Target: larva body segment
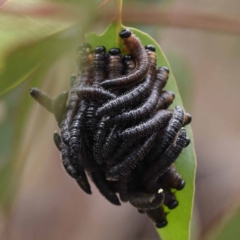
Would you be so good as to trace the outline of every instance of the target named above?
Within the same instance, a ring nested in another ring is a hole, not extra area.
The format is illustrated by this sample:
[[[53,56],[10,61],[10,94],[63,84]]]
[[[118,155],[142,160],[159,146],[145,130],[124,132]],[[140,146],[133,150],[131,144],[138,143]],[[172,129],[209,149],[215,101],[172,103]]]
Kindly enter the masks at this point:
[[[176,139],[176,142],[172,144],[166,152],[162,155],[160,159],[159,159],[153,164],[152,164],[146,172],[144,177],[144,181],[149,186],[160,178],[169,168],[176,160],[186,145],[186,133],[185,129],[181,129],[180,133],[179,134]]]
[[[141,210],[152,210],[160,207],[163,203],[165,196],[163,189],[159,189],[157,193],[153,194],[151,194],[143,192],[131,192],[129,198],[130,203],[135,207]]]
[[[64,144],[62,144],[61,153],[63,166],[68,174],[73,178],[74,178],[82,190],[88,194],[91,194],[91,189],[85,172],[83,168],[79,166],[77,166],[77,169],[73,166],[70,160],[71,157],[69,151],[68,146],[67,146]]]
[[[47,110],[52,113],[53,113],[53,109],[52,107],[54,99],[51,97],[46,93],[42,91],[37,88],[31,88],[29,92],[31,96],[32,97],[41,105]]]
[[[173,92],[169,91],[162,91],[159,97],[158,104],[157,102],[157,107],[156,109],[158,110],[167,109],[172,103],[175,97],[175,94]]]
[[[130,151],[135,143],[135,141],[128,140],[130,141],[123,141],[120,145],[115,153],[109,158],[108,162],[111,166],[112,165],[116,163],[125,155],[129,152],[130,155]]]
[[[124,67],[121,53],[120,49],[116,48],[113,48],[109,50],[109,58],[107,68],[108,76],[107,74],[108,79],[113,79],[118,77],[121,76],[124,70]]]
[[[106,48],[102,46],[101,46],[94,48],[93,56],[93,60],[91,64],[92,68],[93,87],[99,87],[101,82],[106,78],[106,74],[107,74],[106,70],[107,58]]]
[[[170,111],[166,110],[162,110],[162,111],[157,112],[151,119],[144,122],[138,125],[131,128],[129,128],[120,133],[119,135],[123,140],[136,139],[143,138],[143,137],[151,135],[151,134],[160,130],[164,128],[167,124],[169,120],[172,116],[172,114]]]
[[[107,174],[107,177],[111,179],[118,178],[121,176],[123,176],[129,174],[145,156],[147,153],[151,148],[152,147],[157,136],[157,135],[155,132],[152,136],[148,137],[144,143],[136,148],[127,158],[118,164],[111,168]]]
[[[184,188],[185,184],[185,182],[182,178],[180,174],[176,171],[176,169],[172,164],[169,169],[159,180],[159,181],[163,183],[163,185],[167,187],[168,188],[172,188],[178,190],[182,190]]]
[[[151,88],[155,79],[156,67],[156,55],[154,52],[148,51],[148,55],[150,60],[150,65],[148,73],[146,78],[145,81],[135,88],[129,92],[124,94],[116,99],[108,102],[98,109],[97,114],[99,117],[103,116],[107,114],[113,115],[120,111],[121,109],[128,108],[131,106],[133,106],[137,103],[149,96],[151,92]]]
[[[89,141],[92,143],[93,139],[93,134],[96,127],[97,121],[96,116],[96,112],[99,104],[95,102],[91,101],[93,102],[88,103],[86,110],[85,119],[85,126],[87,130],[88,133],[87,133]]]
[[[69,140],[70,136],[69,132],[69,128],[74,115],[76,114],[78,107],[79,103],[79,99],[76,92],[76,88],[85,84],[88,84],[91,78],[91,74],[92,70],[89,62],[83,62],[81,66],[79,76],[72,76],[70,80],[71,81],[73,85],[70,91],[69,91],[66,114],[64,118],[60,124],[62,141],[67,145],[69,146]],[[82,54],[89,55],[87,54],[89,53],[85,52]]]
[[[76,90],[78,96],[80,100],[84,100],[101,101],[106,101],[111,100],[116,98],[116,95],[108,91],[98,87],[82,87]]]
[[[60,135],[56,132],[54,132],[53,137],[54,142],[56,147],[57,147],[60,152],[62,147],[61,146],[62,143]]]
[[[146,79],[145,81],[138,86],[132,90],[122,95],[117,98],[106,103],[97,110],[97,116],[100,117],[107,115],[113,116],[114,115],[120,111],[125,108],[128,108],[137,104],[143,99],[149,96],[151,84],[150,79]]]
[[[166,84],[168,78],[168,74],[166,71],[167,75],[161,72],[166,70],[162,68],[160,68],[157,72],[157,74],[155,82],[153,86],[152,92],[151,94],[145,103],[144,103],[138,108],[131,111],[125,112],[124,113],[113,118],[112,121],[113,123],[122,124],[126,124],[138,122],[139,120],[143,120],[147,118],[154,113],[155,110],[157,105],[159,96],[162,89]]]
[[[171,210],[176,208],[177,207],[179,203],[176,199],[175,195],[168,189],[164,189],[164,193],[165,197],[163,203],[166,206]]]
[[[125,202],[129,201],[129,183],[130,177],[128,174],[127,176],[121,177],[118,182],[118,189],[120,198],[122,202]]]
[[[117,147],[120,141],[119,140],[118,135],[118,131],[116,126],[114,126],[110,131],[103,146],[102,153],[102,157],[106,159],[110,157],[114,153],[115,156],[115,152],[117,149]]]
[[[106,181],[104,173],[100,172],[94,172],[90,174],[92,175],[91,176],[93,181],[100,192],[109,202],[115,205],[121,205],[117,196],[110,188],[110,186],[108,182]]]
[[[164,129],[162,134],[158,142],[160,143],[153,149],[154,152],[149,159],[150,162],[153,162],[156,158],[156,160],[160,158],[161,156],[167,149],[172,143],[180,130],[184,122],[184,113],[183,109],[179,106],[176,106],[174,110],[173,115],[166,128]]]
[[[73,119],[71,124],[70,127],[70,138],[69,143],[70,149],[72,154],[77,154],[79,153],[82,139],[82,136],[80,135],[84,134],[84,125],[85,115],[87,108],[86,104],[83,102],[81,102],[77,112]]]
[[[104,117],[103,119],[101,119],[97,126],[93,141],[93,155],[95,160],[98,164],[102,164],[103,162],[102,154],[102,150],[104,142],[106,136],[105,121],[106,121]]]
[[[107,88],[119,88],[126,87],[130,85],[134,84],[143,80],[147,73],[149,68],[149,63],[147,54],[139,39],[128,29],[123,29],[119,34],[123,41],[124,46],[127,48],[130,53],[136,60],[137,63],[138,61],[138,66],[135,71],[124,76],[114,79],[108,79],[101,83],[102,87]]]
[[[163,208],[161,205],[160,207],[152,210],[148,210],[144,212],[148,215],[148,216],[155,224],[157,228],[161,228],[165,227],[168,223],[166,219],[166,213],[165,213]]]
[[[61,123],[63,118],[66,111],[66,105],[68,96],[68,92],[62,92],[62,93],[58,95],[56,99],[54,100],[52,105],[53,113],[58,124],[60,126]]]
[[[136,63],[132,56],[128,54],[129,55],[125,55],[123,58],[124,72],[125,76],[126,75],[133,72],[134,71],[136,67]]]

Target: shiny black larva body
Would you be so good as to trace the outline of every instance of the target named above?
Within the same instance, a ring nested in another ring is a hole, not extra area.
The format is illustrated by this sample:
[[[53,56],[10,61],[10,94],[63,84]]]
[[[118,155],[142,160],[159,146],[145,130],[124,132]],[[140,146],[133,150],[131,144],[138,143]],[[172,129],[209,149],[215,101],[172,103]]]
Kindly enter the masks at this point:
[[[172,210],[178,206],[177,194],[172,190],[177,191],[184,189],[185,182],[174,166],[175,162],[182,151],[190,142],[183,127],[191,122],[191,115],[186,113],[179,105],[173,110],[169,108],[175,97],[173,92],[164,90],[170,73],[167,67],[157,67],[157,56],[153,45],[143,46],[137,36],[128,29],[124,29],[119,34],[125,47],[131,55],[128,54],[124,56],[118,48],[111,48],[108,53],[103,45],[95,48],[92,52],[89,43],[84,43],[79,47],[77,61],[78,73],[70,78],[70,88],[68,92],[63,92],[55,99],[38,89],[32,88],[29,93],[36,101],[53,114],[61,131],[61,135],[55,132],[53,137],[56,146],[61,153],[62,163],[65,170],[77,183],[84,192],[91,194],[91,189],[87,176],[91,179],[103,196],[111,203],[115,205],[121,205],[117,193],[122,202],[128,202],[141,212],[145,214],[160,228],[167,225],[167,215],[164,211],[163,204]]]

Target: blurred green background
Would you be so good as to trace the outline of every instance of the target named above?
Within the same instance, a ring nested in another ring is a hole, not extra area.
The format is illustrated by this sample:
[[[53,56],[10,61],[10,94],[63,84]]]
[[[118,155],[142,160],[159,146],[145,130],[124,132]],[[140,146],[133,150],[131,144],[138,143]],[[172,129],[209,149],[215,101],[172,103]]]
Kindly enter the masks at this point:
[[[46,58],[37,72],[29,73],[27,80],[5,94],[0,98],[0,202],[5,205],[0,214],[0,239],[26,240],[39,239],[54,240],[69,239],[106,240],[110,239],[149,240],[159,239],[152,224],[146,216],[140,214],[127,203],[120,208],[111,205],[93,188],[94,196],[88,196],[81,191],[65,173],[61,166],[59,153],[53,143],[52,134],[57,128],[54,118],[28,96],[28,89],[33,86],[39,87],[54,96],[67,89],[70,75],[76,72],[75,55],[76,46],[82,41],[86,30],[101,32],[105,29],[114,13],[115,1],[111,1],[100,9],[101,15],[93,13],[87,1],[83,1],[80,10],[69,16],[67,4],[75,4],[79,1],[41,1],[11,1],[7,14],[0,10],[0,67],[4,64],[5,53],[10,53],[20,45],[47,36],[72,25],[74,17],[79,19],[82,25],[78,26],[79,36],[76,42],[66,42],[69,46],[68,51],[61,55],[61,48],[56,48],[53,59]],[[239,224],[240,183],[239,179],[240,169],[239,155],[240,131],[240,113],[238,109],[240,102],[240,41],[238,24],[240,20],[240,2],[236,0],[205,0],[197,1],[183,0],[161,1],[123,1],[123,24],[137,28],[150,34],[160,45],[168,58],[179,87],[186,110],[193,115],[192,125],[198,162],[192,240],[211,239],[240,239]],[[28,56],[22,54],[22,60],[31,65],[34,53],[30,51]],[[32,2],[46,5],[38,5],[30,11],[24,6]],[[59,36],[59,40],[74,33],[75,27],[68,32]],[[56,6],[63,7],[64,11],[60,11]],[[102,3],[94,0],[92,4]],[[228,25],[232,21],[237,24]],[[39,52],[43,54],[39,44]]]

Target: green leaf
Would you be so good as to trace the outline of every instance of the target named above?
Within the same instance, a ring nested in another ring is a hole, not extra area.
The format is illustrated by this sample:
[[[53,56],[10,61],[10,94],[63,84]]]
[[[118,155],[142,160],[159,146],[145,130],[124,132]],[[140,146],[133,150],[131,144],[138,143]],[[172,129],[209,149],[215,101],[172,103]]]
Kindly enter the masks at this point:
[[[186,128],[188,136],[189,136],[192,142],[184,151],[178,159],[175,164],[177,169],[183,178],[186,182],[186,186],[183,190],[176,193],[177,198],[179,201],[179,206],[172,211],[166,210],[171,213],[167,214],[168,224],[165,228],[158,230],[158,232],[163,240],[178,240],[176,239],[186,240],[190,239],[190,225],[191,221],[193,204],[194,194],[195,189],[194,186],[195,181],[196,161],[194,150],[193,137],[191,127],[187,126]],[[101,45],[105,45],[107,49],[114,47],[118,47],[123,50],[123,47],[118,36],[119,31],[125,27],[121,25],[114,21],[101,36],[94,33],[90,33],[86,34],[87,41],[94,47]],[[139,37],[143,45],[152,44],[156,47],[156,51],[158,58],[158,66],[166,66],[172,71],[166,58],[161,49],[155,41],[148,35],[136,29],[130,28],[133,32],[133,33]],[[171,73],[168,82],[166,89],[170,90],[174,92],[176,97],[172,106],[173,107],[177,105],[183,106],[181,98],[172,72]]]
[[[77,6],[81,12],[81,23],[78,17],[76,21],[70,22],[68,20],[50,19],[26,17],[22,18],[16,15],[10,17],[4,15],[0,17],[0,29],[4,28],[0,36],[4,36],[3,38],[6,48],[7,42],[16,43],[18,40],[18,46],[9,45],[8,48],[12,49],[8,52],[4,49],[0,47],[0,95],[15,87],[26,79],[32,73],[43,64],[47,61],[49,64],[49,70],[55,61],[65,54],[75,52],[78,45],[83,41],[83,37],[86,30],[95,18],[96,5],[88,1],[85,0],[80,2]],[[16,31],[16,34],[10,34]]]

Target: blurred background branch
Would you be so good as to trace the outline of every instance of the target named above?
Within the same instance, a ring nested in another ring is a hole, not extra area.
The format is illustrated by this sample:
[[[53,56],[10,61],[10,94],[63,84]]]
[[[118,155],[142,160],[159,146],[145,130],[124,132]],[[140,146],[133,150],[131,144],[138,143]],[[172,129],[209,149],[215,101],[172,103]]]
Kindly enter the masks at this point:
[[[168,27],[194,29],[216,32],[221,32],[231,34],[240,34],[240,17],[233,17],[229,15],[217,14],[209,12],[203,12],[194,10],[182,9],[177,10],[160,8],[158,4],[149,3],[151,4],[141,3],[137,5],[133,3],[124,3],[123,20],[129,24],[138,24],[163,26]],[[39,5],[35,5],[28,7],[21,7],[15,8],[7,6],[0,9],[0,14],[7,14],[21,16],[23,15],[28,16],[48,18],[57,18],[75,20],[79,18],[81,19],[81,10],[67,4],[46,3]],[[105,1],[99,6],[107,8],[102,11],[97,11],[97,21],[109,23],[109,19],[111,19],[115,13],[115,9],[105,6],[109,1]]]

